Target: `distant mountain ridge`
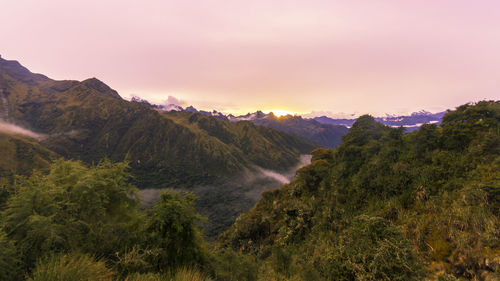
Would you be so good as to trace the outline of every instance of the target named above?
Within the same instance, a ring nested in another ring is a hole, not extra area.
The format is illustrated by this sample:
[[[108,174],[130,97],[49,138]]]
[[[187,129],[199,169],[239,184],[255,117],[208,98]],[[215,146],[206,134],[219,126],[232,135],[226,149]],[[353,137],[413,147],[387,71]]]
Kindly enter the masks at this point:
[[[215,110],[209,111],[198,110],[192,106],[184,108],[174,104],[162,105],[156,105],[152,104],[146,100],[134,96],[131,100],[146,104],[160,111],[169,112],[185,112],[196,113],[207,116],[214,117],[218,119],[235,123],[241,121],[248,121],[258,126],[262,126],[298,136],[303,137],[314,143],[316,147],[334,148],[341,143],[341,137],[349,131],[345,126],[322,124],[314,120],[303,119],[301,116],[294,116],[290,115],[279,117],[275,116],[272,112],[267,114],[260,111],[242,116],[235,116],[230,114],[226,115]]]
[[[211,111],[198,110],[192,106],[184,108],[178,105],[173,104],[165,105],[151,105],[148,101],[137,98],[133,99],[150,105],[161,111],[182,111],[193,112],[231,122],[248,121],[254,124],[283,131],[289,133],[302,136],[314,142],[319,146],[327,148],[334,148],[341,143],[341,137],[348,132],[348,129],[356,122],[357,118],[333,118],[325,116],[310,118],[304,118],[299,115],[287,115],[279,117],[275,116],[272,112],[266,113],[259,111],[237,116],[222,113],[215,110]],[[375,117],[375,121],[394,128],[403,126],[407,133],[419,128],[424,124],[440,124],[442,118],[447,111],[433,113],[424,110],[408,115],[399,116],[386,114],[386,117]]]
[[[279,117],[275,116],[272,112],[267,114],[261,111],[257,111],[256,113],[244,115],[244,116],[235,117],[230,115],[228,117],[230,122],[247,121],[252,122],[253,124],[275,129],[305,137],[319,144],[320,147],[330,148],[334,148],[342,142],[342,136],[348,132],[348,128],[341,125],[321,124],[315,120],[309,119],[305,119],[297,115],[288,115]]]
[[[376,121],[388,126],[397,127],[402,126],[408,129],[406,131],[411,131],[419,127],[424,124],[440,124],[442,118],[449,110],[434,113],[424,110],[422,110],[405,115],[385,114],[385,116],[374,116]],[[196,112],[204,115],[216,117],[220,119],[227,120],[232,122],[243,121],[252,121],[265,118],[272,116],[276,117],[273,112],[265,113],[259,110],[255,112],[236,116],[232,114],[227,114],[214,110],[211,111],[199,110],[192,106],[184,108],[178,105],[173,104],[163,105],[156,105],[152,104],[146,100],[135,97],[132,100],[143,102],[151,105],[163,111],[183,111]],[[296,115],[287,115],[276,118],[291,117],[299,117],[305,120],[315,120],[322,124],[329,124],[350,127],[354,124],[358,117],[354,114],[341,114],[347,117],[352,116],[351,118],[322,116],[310,117],[310,118],[295,114]]]
[[[409,115],[400,116],[388,115],[385,117],[375,117],[376,121],[388,126],[395,128],[401,126],[405,128],[407,132],[415,130],[419,128],[424,124],[440,124],[443,117],[447,112],[447,111],[440,112],[436,113],[431,113],[427,111],[421,110],[423,111],[415,112]],[[323,124],[342,125],[350,127],[354,124],[357,118],[349,119],[336,119],[324,116],[311,118]]]

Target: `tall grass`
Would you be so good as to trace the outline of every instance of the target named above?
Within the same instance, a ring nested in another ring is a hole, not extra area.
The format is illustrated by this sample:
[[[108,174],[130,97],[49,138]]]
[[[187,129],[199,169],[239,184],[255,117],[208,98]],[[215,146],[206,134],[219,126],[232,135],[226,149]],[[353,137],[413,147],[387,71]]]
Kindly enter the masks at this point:
[[[170,281],[212,281],[212,279],[206,274],[198,270],[184,267],[182,269],[181,267],[171,279],[170,277]]]
[[[174,273],[170,274],[164,274],[164,275],[156,273],[156,274],[151,273],[141,274],[138,273],[127,276],[123,281],[212,281],[212,279],[206,274],[196,269],[189,268],[185,267],[182,267]]]
[[[165,276],[158,273],[135,273],[127,276],[124,280],[125,281],[166,281],[170,280]]]
[[[52,255],[44,259],[39,260],[31,276],[26,280],[35,281],[92,281],[109,281],[114,280],[114,273],[106,267],[104,262],[96,260],[89,255],[81,254],[63,254],[59,255]]]

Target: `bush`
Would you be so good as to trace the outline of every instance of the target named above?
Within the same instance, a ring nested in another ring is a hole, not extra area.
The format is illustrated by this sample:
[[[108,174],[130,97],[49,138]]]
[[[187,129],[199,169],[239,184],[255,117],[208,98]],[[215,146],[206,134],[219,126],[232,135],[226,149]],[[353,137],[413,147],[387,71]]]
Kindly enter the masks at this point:
[[[330,278],[334,280],[422,280],[424,273],[420,264],[416,257],[412,252],[411,244],[402,234],[399,230],[388,221],[379,217],[373,217],[365,215],[361,215],[353,219],[352,223],[339,235],[337,239],[330,248],[320,255],[319,262],[319,270],[325,278]]]

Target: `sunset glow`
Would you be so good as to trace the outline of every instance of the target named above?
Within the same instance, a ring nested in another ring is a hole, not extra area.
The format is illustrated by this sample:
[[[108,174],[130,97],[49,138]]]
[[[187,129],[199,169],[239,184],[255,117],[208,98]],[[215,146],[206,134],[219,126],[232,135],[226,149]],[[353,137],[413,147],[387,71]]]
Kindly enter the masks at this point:
[[[290,111],[275,109],[276,110],[263,111],[266,113],[270,113],[272,112],[275,116],[280,117],[288,115],[296,115],[296,113]]]

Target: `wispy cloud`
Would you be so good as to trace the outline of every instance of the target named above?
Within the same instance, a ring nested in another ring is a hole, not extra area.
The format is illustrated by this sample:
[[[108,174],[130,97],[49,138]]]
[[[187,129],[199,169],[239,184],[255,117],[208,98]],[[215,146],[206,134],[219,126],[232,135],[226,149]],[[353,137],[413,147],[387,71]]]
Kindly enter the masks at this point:
[[[36,139],[40,140],[46,137],[46,135],[37,133],[28,129],[22,127],[17,125],[0,120],[0,132],[3,132],[12,134],[16,134],[30,137]]]
[[[173,96],[169,95],[167,99],[163,102],[163,105],[171,105],[171,104],[183,107],[187,106],[189,104],[186,101],[179,99]]]

